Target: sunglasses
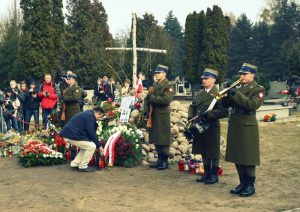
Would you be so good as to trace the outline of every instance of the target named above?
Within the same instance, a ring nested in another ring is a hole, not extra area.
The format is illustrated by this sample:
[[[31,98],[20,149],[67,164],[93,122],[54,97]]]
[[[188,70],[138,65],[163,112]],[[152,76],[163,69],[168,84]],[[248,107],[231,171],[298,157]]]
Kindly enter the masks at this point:
[[[247,75],[251,73],[249,73],[240,73],[240,75]]]

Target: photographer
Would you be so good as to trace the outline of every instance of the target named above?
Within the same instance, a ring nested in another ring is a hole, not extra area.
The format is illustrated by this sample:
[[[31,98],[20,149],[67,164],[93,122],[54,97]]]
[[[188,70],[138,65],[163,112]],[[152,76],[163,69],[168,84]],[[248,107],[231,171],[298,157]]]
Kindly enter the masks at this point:
[[[18,127],[17,118],[16,120],[17,115],[17,111],[20,106],[20,102],[17,97],[16,95],[11,88],[8,88],[5,93],[4,112],[4,117],[7,127],[7,131],[9,131],[12,126],[14,130],[19,133],[20,132]]]
[[[40,87],[40,92],[38,93],[38,97],[41,98],[42,114],[43,123],[43,127],[46,128],[48,117],[51,113],[55,112],[57,106],[58,100],[60,96],[60,92],[59,88],[52,80],[52,76],[48,73],[47,72],[44,76],[44,82]]]
[[[29,90],[25,93],[25,108],[26,112],[25,121],[25,131],[28,131],[29,129],[29,125],[32,115],[34,116],[35,128],[38,128],[39,126],[39,108],[41,99],[38,96],[38,90],[37,92],[35,81],[31,81]]]

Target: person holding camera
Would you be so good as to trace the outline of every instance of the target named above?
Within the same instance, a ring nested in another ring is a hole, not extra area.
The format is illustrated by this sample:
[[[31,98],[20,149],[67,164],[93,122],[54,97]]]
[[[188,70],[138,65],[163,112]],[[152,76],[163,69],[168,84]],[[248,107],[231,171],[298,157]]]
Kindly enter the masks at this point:
[[[29,89],[25,94],[25,111],[26,109],[25,116],[25,131],[27,131],[29,130],[29,126],[32,115],[34,116],[35,128],[38,128],[39,126],[39,111],[40,103],[41,99],[38,96],[38,90],[37,90],[35,81],[31,81]]]
[[[43,127],[46,128],[48,117],[52,112],[55,112],[60,95],[60,90],[58,86],[52,81],[52,77],[51,74],[47,73],[44,76],[44,82],[40,87],[40,92],[38,93],[38,97],[41,98],[42,116],[43,123]]]
[[[189,107],[188,118],[190,119],[198,115],[194,122],[207,123],[208,129],[202,133],[196,134],[193,140],[192,149],[192,154],[201,154],[203,161],[205,173],[202,177],[196,179],[196,182],[199,182],[207,184],[213,184],[218,182],[218,170],[219,166],[220,146],[220,124],[219,119],[227,116],[228,110],[222,107],[221,102],[217,102],[213,109],[209,111],[207,111],[214,97],[211,95],[219,91],[215,85],[218,77],[218,71],[211,69],[206,68],[201,76],[202,84],[203,89],[198,92],[195,99]]]
[[[4,116],[7,128],[7,131],[11,130],[11,126],[18,134],[20,132],[17,121],[17,111],[20,106],[20,102],[17,97],[17,96],[13,91],[11,88],[8,88],[5,93],[4,112]]]

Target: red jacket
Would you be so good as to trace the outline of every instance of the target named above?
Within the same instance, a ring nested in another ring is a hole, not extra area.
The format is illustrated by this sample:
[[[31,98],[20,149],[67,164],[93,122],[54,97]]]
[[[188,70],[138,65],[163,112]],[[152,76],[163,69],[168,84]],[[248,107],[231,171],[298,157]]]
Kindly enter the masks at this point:
[[[42,109],[53,109],[55,106],[58,100],[58,96],[55,90],[55,85],[52,81],[49,83],[44,82],[42,86],[41,85],[41,90],[38,94],[38,95],[41,99],[41,105]],[[48,92],[48,95],[46,96],[44,96],[43,92]]]

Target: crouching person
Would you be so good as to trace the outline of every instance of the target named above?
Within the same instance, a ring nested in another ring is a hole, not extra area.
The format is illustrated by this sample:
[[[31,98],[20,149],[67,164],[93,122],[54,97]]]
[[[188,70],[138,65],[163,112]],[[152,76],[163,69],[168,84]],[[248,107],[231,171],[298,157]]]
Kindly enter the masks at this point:
[[[89,167],[88,165],[96,149],[102,153],[103,149],[100,145],[99,141],[97,137],[96,132],[98,126],[97,121],[101,120],[104,116],[104,112],[102,108],[96,107],[92,110],[88,110],[84,112],[77,114],[69,120],[60,133],[60,134],[65,140],[68,144],[74,145],[80,148],[80,151],[70,165],[73,168],[77,168],[81,172],[94,172],[96,169],[93,167]]]

